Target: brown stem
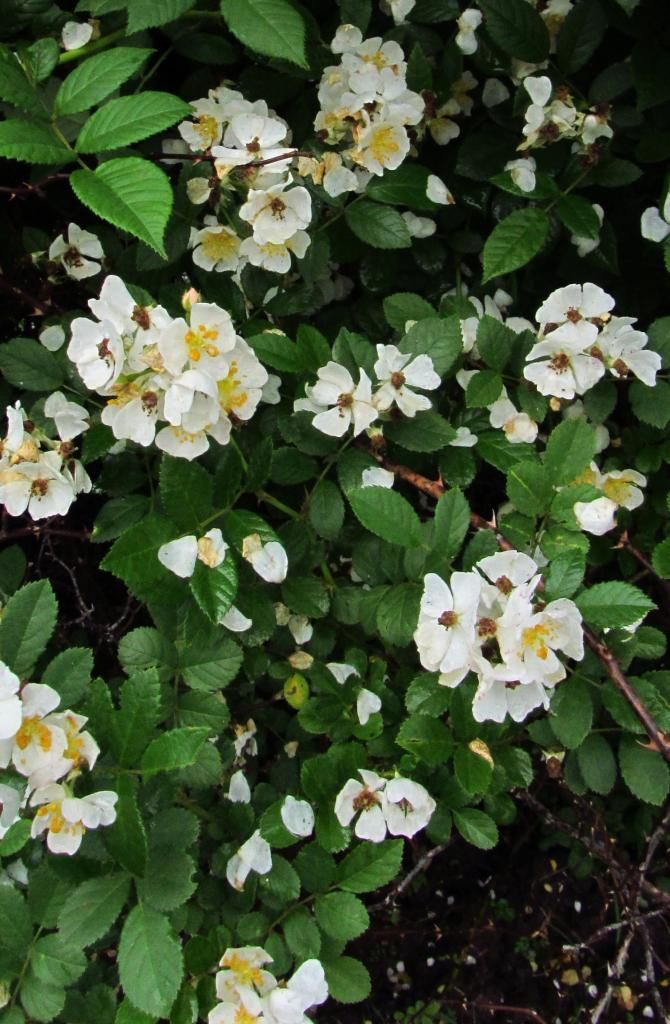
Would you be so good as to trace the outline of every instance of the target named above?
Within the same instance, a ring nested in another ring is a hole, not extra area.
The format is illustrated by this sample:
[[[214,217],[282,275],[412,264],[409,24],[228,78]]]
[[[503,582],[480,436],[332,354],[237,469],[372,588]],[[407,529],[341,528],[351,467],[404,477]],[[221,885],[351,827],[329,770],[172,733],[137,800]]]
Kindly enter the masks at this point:
[[[666,580],[659,576],[650,560],[631,542],[626,531],[624,531],[619,540],[617,547],[625,550],[656,579],[665,592],[667,596],[670,596],[670,581]]]
[[[399,884],[394,887],[382,901],[368,908],[371,913],[387,907],[403,894],[417,876],[427,869],[434,859],[446,850],[448,844],[439,844],[422,856],[416,864],[400,882]]]
[[[52,537],[59,537],[86,542],[90,540],[90,535],[85,531],[76,531],[53,526],[48,523],[42,525],[36,524],[30,526],[22,527],[16,530],[4,530],[0,531],[0,543],[12,542],[25,537],[32,537],[36,538],[42,535],[46,535]]]
[[[258,168],[302,156],[307,157],[315,157],[314,153],[296,149],[262,160],[251,160],[241,164],[237,164],[233,166],[232,170],[241,170],[251,168]],[[215,162],[218,158],[210,154],[174,154],[164,153],[154,155],[154,159],[163,160],[177,160],[192,161],[196,162],[201,161]]]
[[[18,286],[11,283],[0,273],[0,290],[19,298],[27,305],[31,307],[32,311],[31,315],[38,313],[45,316],[55,312],[61,312],[61,308],[49,300],[45,302],[40,301]]]
[[[28,196],[36,193],[41,194],[42,188],[46,185],[58,180],[69,179],[69,173],[57,173],[49,175],[34,183],[24,183],[20,185],[12,186],[0,186],[0,192],[11,194],[13,196]]]

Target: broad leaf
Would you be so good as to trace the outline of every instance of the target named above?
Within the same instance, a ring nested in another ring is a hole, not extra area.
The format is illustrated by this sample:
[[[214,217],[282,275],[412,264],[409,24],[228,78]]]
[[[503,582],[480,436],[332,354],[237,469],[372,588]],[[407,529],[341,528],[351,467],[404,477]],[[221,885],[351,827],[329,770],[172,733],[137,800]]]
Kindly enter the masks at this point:
[[[543,210],[536,208],[528,208],[516,211],[500,221],[486,241],[483,252],[484,270],[483,284],[498,275],[505,274],[524,266],[540,251],[547,237],[549,229],[549,219]],[[520,0],[521,4],[532,10],[524,1]]]
[[[59,116],[71,115],[89,109],[103,100],[133,75],[152,53],[152,49],[118,46],[106,52],[94,55],[81,62],[67,77],[61,84],[55,97],[55,111]]]
[[[221,11],[229,29],[244,45],[256,52],[272,57],[284,59],[304,68],[308,67],[305,54],[305,24],[302,17],[288,0],[221,0]]]
[[[178,121],[192,115],[192,109],[189,104],[168,93],[151,91],[145,91],[135,95],[120,97],[109,101],[88,118],[77,140],[77,150],[81,153],[95,153],[123,147],[151,136],[170,127]]]

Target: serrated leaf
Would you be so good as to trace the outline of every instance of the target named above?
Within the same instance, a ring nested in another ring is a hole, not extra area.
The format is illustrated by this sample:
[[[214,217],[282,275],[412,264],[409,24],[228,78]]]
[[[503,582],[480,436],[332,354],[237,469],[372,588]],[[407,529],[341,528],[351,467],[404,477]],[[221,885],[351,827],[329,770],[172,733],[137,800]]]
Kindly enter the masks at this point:
[[[631,625],[657,606],[638,588],[622,581],[612,581],[595,585],[581,592],[576,599],[576,604],[588,625],[605,628],[616,628]]]
[[[378,607],[376,617],[376,625],[383,640],[390,644],[398,646],[406,646],[410,643],[417,624],[422,591],[418,585],[411,583],[404,583],[389,588]]]
[[[479,321],[477,329],[477,345],[485,364],[493,370],[501,371],[512,356],[517,335],[502,322],[485,313]]]
[[[623,737],[619,749],[619,764],[624,781],[635,797],[648,803],[659,806],[664,802],[670,789],[670,770],[660,753],[645,748],[632,737]]]
[[[389,422],[384,428],[384,435],[386,439],[408,451],[427,452],[438,451],[448,446],[456,437],[456,431],[443,416],[432,410],[427,410],[419,413],[412,418],[407,418]]]
[[[569,75],[583,67],[591,57],[599,45],[607,27],[607,17],[597,0],[584,0],[570,9],[560,28],[557,43],[557,63],[564,73]]]
[[[164,915],[138,904],[130,913],[122,930],[118,952],[119,976],[125,995],[139,1009],[156,1017],[167,1017],[179,990],[183,973],[183,960],[180,945],[167,919]]]
[[[452,488],[441,496],[438,502],[434,513],[432,547],[438,552],[440,556],[450,560],[458,553],[464,540],[470,525],[470,509],[466,499],[458,488]]]
[[[576,417],[571,419],[566,419],[551,431],[547,444],[544,463],[552,483],[556,485],[570,484],[590,464],[596,452],[597,443],[595,431],[583,418]]]
[[[551,562],[545,574],[545,592],[547,600],[555,600],[561,598],[570,598],[577,590],[583,581],[586,566],[585,555],[579,551],[565,551],[557,555]]]
[[[133,0],[128,5],[128,34],[131,35],[144,29],[162,26],[179,18],[194,6],[196,0]]]
[[[475,752],[469,745],[458,745],[454,755],[454,770],[457,781],[469,795],[474,796],[483,794],[488,790],[491,783],[493,772],[493,765],[491,761]]]
[[[56,137],[46,123],[17,118],[13,118],[0,122],[0,156],[33,164],[64,164],[72,161],[75,156],[73,150],[66,148]]]
[[[324,480],[316,485],[311,495],[308,510],[309,520],[316,533],[320,536],[330,540],[337,538],[341,529],[345,513],[345,508],[340,489],[332,481]],[[294,456],[296,452],[292,449]]]
[[[101,563],[101,567],[121,579],[130,587],[155,582],[165,577],[165,569],[158,560],[158,548],[174,536],[174,528],[166,519],[155,516],[147,516],[144,520],[125,531],[115,542]]]
[[[41,982],[47,985],[64,986],[69,984],[78,979],[87,967],[86,957],[77,945],[67,944],[58,933],[40,937],[32,949],[30,964],[35,977]]]
[[[87,880],[79,885],[68,897],[58,917],[59,935],[66,945],[71,944],[76,947],[85,947],[101,938],[112,925],[120,913],[127,899],[130,887],[130,877],[123,874],[116,874]]]
[[[65,378],[65,374],[60,359],[53,353],[48,351],[36,340],[25,338],[15,338],[0,346],[0,368],[8,381],[17,387],[32,391],[54,391],[60,388]]]
[[[137,157],[123,157],[104,162],[94,171],[81,169],[74,171],[70,177],[70,182],[78,199],[98,216],[141,240],[165,259],[166,255],[163,239],[168,220],[172,211],[173,195],[169,180],[162,170],[148,161]]]
[[[61,116],[72,115],[89,109],[104,99],[131,77],[154,51],[152,49],[116,46],[112,50],[92,56],[81,62],[67,77],[61,84],[55,97],[55,112]],[[165,6],[164,0],[160,0],[162,6]]]
[[[120,709],[114,717],[114,727],[110,738],[111,748],[120,767],[130,767],[138,763],[146,747],[158,721],[160,712],[160,689],[157,672],[153,669],[149,669],[132,676],[122,685],[120,699]]]
[[[407,162],[394,170],[386,172],[382,177],[374,177],[369,183],[366,190],[366,196],[378,202],[407,206],[415,210],[426,212],[435,212],[438,208],[437,204],[428,198],[427,191],[428,178],[431,172],[426,168],[418,164]]]
[[[447,374],[456,363],[462,353],[463,344],[459,318],[455,315],[444,318],[424,319],[411,326],[398,345],[399,351],[416,356],[424,353],[431,358],[436,373],[440,376]]]
[[[567,195],[560,198],[557,204],[557,210],[560,220],[569,231],[577,237],[595,240],[599,238],[601,226],[600,221],[592,204],[582,197],[574,195]]]
[[[616,763],[610,745],[604,737],[597,733],[590,733],[577,750],[577,762],[586,785],[595,792],[601,795],[606,795],[613,787],[616,780]]]
[[[506,274],[525,266],[541,249],[547,237],[549,229],[549,219],[544,211],[533,207],[522,210],[517,210],[499,222],[485,243],[483,252],[484,274],[482,281],[484,283],[499,275]],[[519,0],[526,7],[524,0]]]
[[[19,972],[32,938],[32,927],[25,899],[18,889],[5,885],[0,887],[0,920],[3,924],[0,928],[0,968],[5,972]]]
[[[670,578],[670,537],[655,546],[652,555],[652,563],[655,571],[661,578]]]
[[[93,666],[93,653],[90,649],[73,647],[56,655],[45,669],[41,682],[50,686],[58,692],[61,698],[61,708],[70,708],[84,696],[90,683]]]
[[[350,957],[340,957],[332,961],[327,961],[323,964],[330,996],[338,1002],[346,1004],[358,1003],[366,999],[371,993],[371,981],[367,968],[359,961]]]
[[[136,876],[143,876],[146,867],[147,849],[146,832],[139,811],[136,792],[137,784],[135,779],[127,775],[120,775],[116,788],[119,798],[116,807],[117,816],[115,821],[110,827],[103,830],[103,841],[110,852],[120,865]]]
[[[345,208],[345,221],[354,235],[371,247],[384,250],[408,248],[413,244],[407,225],[399,212],[388,206],[382,205],[363,199]]]
[[[48,643],[56,623],[57,613],[57,602],[49,580],[42,580],[27,584],[11,597],[4,609],[0,627],[0,658],[20,677],[28,677],[32,669]]]
[[[402,840],[395,839],[373,844],[362,844],[356,847],[338,864],[336,881],[339,888],[349,892],[358,893],[371,892],[388,884],[398,873],[402,859],[403,845]]]
[[[147,748],[142,759],[142,768],[146,779],[161,771],[170,771],[185,768],[195,763],[199,752],[209,735],[209,729],[200,727],[183,727],[167,731],[152,741]]]
[[[215,635],[211,634],[205,637],[196,635],[189,639],[188,643],[180,646],[178,667],[187,685],[195,690],[214,691],[222,689],[235,678],[241,665],[243,656],[240,647],[231,639],[223,635],[220,627]]]
[[[172,126],[178,121],[191,116],[192,108],[188,103],[168,93],[147,90],[135,95],[119,97],[108,101],[87,119],[77,139],[76,147],[79,153],[95,153],[118,149],[149,137]]]
[[[419,321],[428,318],[437,318],[438,314],[428,301],[416,293],[404,293],[400,292],[386,297],[383,301],[384,316],[391,327],[403,331],[408,320]]]
[[[365,932],[369,925],[369,915],[362,901],[352,893],[344,892],[332,892],[319,897],[315,904],[315,915],[319,925],[325,933],[337,940],[346,942],[357,937]]]
[[[572,676],[559,685],[552,700],[551,709],[550,725],[559,742],[568,749],[579,747],[590,731],[593,719],[593,705],[588,685],[579,676]]]
[[[245,46],[258,53],[287,60],[304,68],[308,67],[305,52],[305,22],[294,6],[286,0],[221,0],[221,11],[229,29]]]
[[[225,614],[231,607],[237,591],[237,570],[232,557],[228,555],[220,565],[212,568],[198,561],[189,582],[189,587],[199,607],[211,622],[215,624],[219,623]]]
[[[484,812],[475,808],[465,807],[459,810],[455,809],[452,812],[456,828],[465,840],[480,849],[487,850],[492,848],[498,843],[498,827],[492,818]]]
[[[501,397],[503,390],[503,381],[499,373],[493,370],[479,370],[468,380],[465,397],[467,408],[485,408],[497,401]]]
[[[527,515],[542,515],[547,511],[553,493],[553,489],[547,473],[544,467],[532,462],[520,462],[507,473],[507,495],[517,509]]]
[[[524,0],[481,0],[480,6],[484,15],[484,26],[494,43],[509,56],[535,64],[543,62],[549,56],[550,40],[546,25],[537,11]]]
[[[347,495],[353,511],[360,523],[372,533],[390,543],[405,547],[415,547],[421,542],[420,522],[416,513],[408,501],[397,492],[380,486],[351,489]]]
[[[453,741],[451,732],[440,720],[424,714],[414,714],[405,719],[400,728],[396,737],[396,743],[419,759],[434,767],[444,764],[450,758],[453,748]]]

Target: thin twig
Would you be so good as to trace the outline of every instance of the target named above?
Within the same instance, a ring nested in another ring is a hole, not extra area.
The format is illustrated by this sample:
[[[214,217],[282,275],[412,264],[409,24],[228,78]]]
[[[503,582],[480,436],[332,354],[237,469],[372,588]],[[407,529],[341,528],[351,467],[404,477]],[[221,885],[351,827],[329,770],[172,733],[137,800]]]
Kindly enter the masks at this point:
[[[639,564],[643,566],[648,573],[652,575],[665,592],[666,596],[670,596],[670,581],[662,578],[656,571],[651,561],[630,541],[627,531],[623,532],[616,547],[627,551]]]
[[[446,850],[448,844],[439,844],[422,856],[416,864],[401,881],[401,882],[390,891],[382,901],[369,907],[369,912],[374,912],[386,908],[405,892],[412,882],[417,876],[425,871],[435,858]]]
[[[635,926],[639,927],[649,920],[660,916],[668,914],[668,907],[661,907],[633,917],[626,917],[624,920],[607,925],[599,929],[583,942],[571,945],[563,945],[561,949],[565,952],[579,952],[590,948],[597,943],[611,935],[615,932],[630,926]]]

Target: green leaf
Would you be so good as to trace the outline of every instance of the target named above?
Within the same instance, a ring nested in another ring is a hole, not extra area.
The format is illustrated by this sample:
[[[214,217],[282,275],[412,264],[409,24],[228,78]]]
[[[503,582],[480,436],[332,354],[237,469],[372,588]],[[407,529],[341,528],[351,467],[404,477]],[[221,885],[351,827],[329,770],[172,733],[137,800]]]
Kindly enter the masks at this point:
[[[330,603],[328,592],[322,582],[312,577],[290,576],[282,585],[282,599],[292,612],[314,618],[323,617],[328,611]]]
[[[597,0],[583,0],[571,9],[560,28],[557,43],[557,62],[562,71],[569,75],[583,67],[592,56],[599,45],[607,27],[607,17]]]
[[[485,313],[479,321],[477,332],[477,346],[486,365],[495,370],[501,371],[512,356],[517,336],[512,330],[500,321]]]
[[[589,626],[615,628],[631,625],[657,606],[638,588],[622,581],[612,581],[595,585],[583,591],[576,599],[576,604]]]
[[[157,1017],[167,1017],[178,993],[183,973],[183,961],[180,945],[166,916],[138,904],[129,914],[122,931],[118,951],[119,976],[125,995],[138,1009]]]
[[[314,893],[322,892],[328,889],[334,880],[336,872],[335,860],[314,841],[300,849],[293,863],[300,877],[302,886],[307,892]]]
[[[101,567],[121,579],[131,588],[148,584],[164,579],[166,571],[158,560],[158,548],[173,538],[174,528],[166,519],[155,516],[147,516],[139,523],[132,526],[121,536],[117,539],[101,562]]]
[[[115,539],[121,535],[126,529],[142,520],[149,513],[150,501],[146,496],[133,494],[111,499],[103,506],[95,521],[91,536],[92,543],[100,543]]]
[[[406,224],[401,215],[395,209],[366,200],[362,200],[351,204],[345,208],[345,220],[354,235],[371,247],[385,250],[409,248],[413,243]]]
[[[195,570],[189,581],[189,587],[199,607],[211,622],[215,624],[219,623],[232,604],[237,591],[237,571],[232,556],[228,555],[221,564],[213,568],[206,565],[200,561],[196,562]]]
[[[363,488],[356,488],[350,491],[347,496],[354,514],[365,528],[389,543],[405,547],[415,547],[421,542],[420,522],[416,513],[408,501],[397,492],[380,486],[372,486]]]
[[[605,738],[597,733],[590,733],[577,750],[577,759],[580,771],[587,786],[595,792],[601,795],[606,795],[613,787],[616,780],[616,763],[611,748]]]
[[[208,635],[193,635],[180,648],[178,667],[182,674],[187,685],[195,690],[208,691],[216,691],[222,689],[236,677],[242,662],[242,653],[238,645],[231,639],[222,635],[223,630],[219,626]]]
[[[15,53],[3,45],[0,49],[0,99],[27,112],[39,115],[42,111],[39,95],[28,79]]]
[[[122,685],[120,700],[121,707],[114,717],[114,726],[110,739],[110,744],[119,766],[126,768],[137,764],[146,748],[160,715],[160,689],[157,672],[153,668],[132,676]]]
[[[585,555],[579,551],[566,551],[558,554],[551,562],[545,576],[545,595],[548,600],[555,600],[559,598],[570,598],[582,584],[586,568]]]
[[[164,455],[161,462],[159,481],[161,501],[166,514],[177,526],[187,531],[199,531],[200,522],[209,517],[213,510],[213,480],[209,473],[196,463]]]
[[[35,391],[57,391],[63,383],[65,376],[61,363],[57,356],[33,339],[23,338],[15,338],[0,346],[0,369],[9,383],[26,390]]]
[[[66,995],[65,990],[62,986],[47,984],[36,976],[34,972],[30,966],[21,984],[20,996],[22,1005],[30,1021],[49,1022],[61,1012],[64,1006]]]
[[[104,99],[132,76],[154,51],[152,49],[118,46],[109,51],[92,56],[81,62],[67,77],[61,84],[55,97],[55,111],[60,116],[72,115],[89,109]],[[162,0],[161,5],[166,6]]]
[[[480,849],[487,850],[492,848],[498,843],[498,829],[496,824],[490,816],[481,810],[469,807],[465,807],[458,810],[454,809],[452,813],[456,827],[465,840]]]
[[[647,749],[639,744],[633,737],[627,736],[622,739],[619,748],[619,763],[623,780],[635,797],[648,803],[659,806],[664,803],[670,789],[670,770],[660,753]]]
[[[11,597],[4,609],[0,625],[0,658],[19,676],[24,678],[29,676],[36,662],[48,643],[56,623],[57,613],[57,605],[54,593],[48,579],[27,584]]]
[[[36,978],[45,985],[64,986],[70,984],[82,975],[87,965],[86,957],[78,946],[66,943],[58,933],[40,937],[33,947],[31,958],[31,968]]]
[[[423,714],[409,715],[402,724],[396,737],[396,743],[419,759],[434,767],[444,764],[450,758],[453,748],[453,741],[451,732],[439,719]]]
[[[162,26],[179,18],[193,7],[197,0],[133,0],[128,5],[128,35],[150,28]]]
[[[348,892],[357,893],[371,892],[386,885],[395,878],[400,868],[404,843],[399,838],[374,844],[364,843],[354,848],[338,865],[336,882],[338,887]]]
[[[0,889],[0,969],[2,973],[19,971],[21,967],[32,938],[32,926],[25,900],[19,890],[4,884]]]
[[[328,480],[323,480],[315,488],[310,497],[308,512],[309,521],[317,534],[325,539],[332,540],[338,537],[344,520],[345,510],[344,504],[340,490],[337,485]],[[293,455],[297,454],[292,448]]]
[[[448,709],[451,699],[451,693],[450,688],[438,685],[438,673],[423,673],[413,679],[408,688],[405,695],[405,702],[408,712],[437,717],[441,715]]]
[[[557,212],[562,223],[570,232],[576,236],[595,240],[599,238],[601,226],[600,221],[591,203],[582,197],[574,195],[567,195],[560,198],[557,204]]]
[[[24,847],[31,837],[31,822],[25,819],[21,819],[12,824],[0,841],[0,857],[8,858],[13,856]]]
[[[597,443],[595,431],[582,417],[567,419],[551,430],[546,448],[544,464],[553,485],[562,485],[570,483],[584,470],[588,467],[596,452]]]
[[[43,674],[41,682],[50,686],[58,692],[61,698],[61,708],[70,708],[84,696],[90,684],[93,667],[93,653],[89,648],[73,648],[61,652],[53,658]]]
[[[483,252],[484,270],[483,284],[499,275],[505,274],[524,266],[540,251],[547,237],[549,229],[549,220],[545,212],[535,207],[530,207],[523,210],[517,210],[499,222],[485,243]],[[523,6],[532,11],[524,0],[518,0]]]
[[[281,372],[296,373],[302,372],[304,368],[300,352],[298,346],[294,343],[284,334],[278,334],[272,331],[265,331],[246,339],[260,360],[266,365]]]
[[[76,148],[81,153],[96,153],[120,148],[154,135],[170,127],[178,121],[191,116],[192,108],[188,103],[168,93],[147,90],[138,94],[111,99],[88,118],[77,139]]]
[[[550,39],[545,23],[535,9],[524,0],[481,0],[480,7],[484,16],[484,26],[494,43],[508,56],[535,64],[543,62],[549,56]]]
[[[137,784],[135,779],[127,775],[121,775],[116,786],[119,798],[116,806],[117,816],[112,826],[103,830],[103,842],[121,866],[137,876],[143,876],[146,867],[147,849],[146,832],[139,811],[136,792]]]
[[[467,408],[482,408],[487,407],[495,402],[501,397],[503,390],[503,382],[500,374],[492,370],[479,370],[469,380],[467,385],[465,398]]]
[[[647,385],[638,380],[634,380],[629,387],[628,394],[634,414],[640,421],[660,429],[664,429],[670,421],[670,382],[659,379],[653,387]]]
[[[338,1002],[346,1004],[358,1003],[368,998],[371,991],[371,982],[367,968],[357,959],[344,956],[332,961],[325,961],[323,965],[329,990],[329,995]]]
[[[221,0],[221,11],[229,29],[244,45],[256,52],[269,56],[287,60],[304,68],[308,67],[305,52],[305,24],[301,15],[287,0]]]
[[[357,937],[365,932],[369,926],[369,915],[362,901],[352,893],[344,892],[333,892],[319,897],[315,904],[315,914],[318,924],[326,934],[339,941],[348,941]]]
[[[366,190],[366,196],[378,202],[410,207],[415,210],[426,212],[434,212],[439,208],[427,195],[427,186],[430,173],[426,168],[414,163],[406,162],[394,171],[387,171],[382,177],[374,177],[369,183]]]
[[[458,553],[464,540],[470,525],[470,509],[466,499],[458,488],[452,488],[441,496],[437,504],[434,515],[432,545],[441,557],[450,560]]]
[[[552,730],[562,745],[568,749],[573,749],[580,746],[590,731],[593,719],[593,706],[589,689],[586,683],[578,676],[572,676],[559,685],[552,700],[550,723]]]
[[[670,578],[670,536],[654,547],[652,555],[652,562],[655,572],[663,578]]]
[[[544,467],[532,462],[520,462],[507,473],[507,493],[509,498],[518,510],[527,515],[542,515],[547,511],[553,493],[553,489],[547,473]]]
[[[376,624],[382,639],[390,644],[398,646],[407,646],[411,641],[418,619],[421,596],[421,590],[418,585],[411,583],[403,583],[389,588],[378,607],[376,617]]]
[[[283,924],[284,937],[288,947],[295,956],[301,960],[319,956],[321,945],[321,935],[318,927],[312,915],[304,908],[298,907],[287,916]]]
[[[103,936],[116,920],[126,902],[130,887],[130,877],[123,873],[90,879],[80,884],[68,897],[59,915],[58,922],[59,935],[65,945],[80,947],[88,946]]]
[[[14,118],[0,122],[0,156],[34,164],[64,164],[74,160],[74,152],[63,145],[52,132],[49,126],[42,122],[33,122],[26,119]]]
[[[74,171],[70,177],[72,187],[78,199],[98,216],[143,241],[165,259],[166,255],[163,239],[173,202],[172,188],[164,171],[148,161],[134,156],[114,159],[104,162],[94,171],[81,169]]]
[[[426,452],[432,452],[440,450],[448,446],[456,438],[456,431],[443,416],[432,410],[417,413],[413,418],[405,418],[390,422],[384,426],[384,435],[386,439],[409,451]]]
[[[424,319],[413,325],[402,339],[398,346],[401,352],[413,355],[426,354],[431,358],[437,375],[443,376],[449,372],[462,354],[463,345],[459,319],[456,315],[441,319]]]
[[[38,82],[42,82],[49,77],[57,65],[61,50],[55,38],[40,38],[30,45],[21,55],[29,75]]]
[[[187,767],[195,763],[199,752],[209,735],[209,729],[200,727],[183,727],[167,731],[152,741],[146,750],[142,759],[142,768],[146,779],[161,771],[170,771]]]
[[[458,745],[454,755],[454,770],[457,781],[469,795],[474,796],[483,794],[490,788],[493,772],[493,764],[485,758],[466,745]]]
[[[396,293],[383,299],[384,315],[389,325],[395,329],[404,330],[406,322],[410,320],[419,321],[428,318],[437,318],[438,314],[426,299],[414,293]]]

